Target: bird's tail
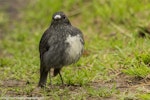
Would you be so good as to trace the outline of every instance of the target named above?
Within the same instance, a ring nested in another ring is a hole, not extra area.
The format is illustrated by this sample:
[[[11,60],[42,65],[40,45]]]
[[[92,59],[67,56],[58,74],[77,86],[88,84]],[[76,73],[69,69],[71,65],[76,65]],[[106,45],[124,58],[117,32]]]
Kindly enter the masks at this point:
[[[47,69],[46,71],[45,69],[42,65],[40,68],[40,78],[38,86],[41,87],[47,86],[46,85],[47,77],[48,73]]]
[[[59,74],[61,69],[62,68],[54,68],[54,72],[53,75],[55,76]]]

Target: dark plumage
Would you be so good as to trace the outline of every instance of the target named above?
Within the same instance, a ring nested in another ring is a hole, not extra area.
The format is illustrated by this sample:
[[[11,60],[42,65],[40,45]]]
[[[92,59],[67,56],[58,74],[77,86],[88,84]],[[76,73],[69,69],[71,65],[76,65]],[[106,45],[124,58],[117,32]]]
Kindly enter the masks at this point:
[[[69,65],[78,61],[83,51],[84,41],[82,33],[80,30],[72,26],[69,20],[63,12],[56,12],[52,17],[52,21],[50,26],[44,33],[40,41],[39,47],[40,55],[40,75],[39,86],[42,87],[46,85],[47,77],[48,73],[52,67],[53,69],[54,67],[54,75],[55,77],[58,73],[59,74],[62,82],[63,84],[63,81],[60,71],[63,66]]]

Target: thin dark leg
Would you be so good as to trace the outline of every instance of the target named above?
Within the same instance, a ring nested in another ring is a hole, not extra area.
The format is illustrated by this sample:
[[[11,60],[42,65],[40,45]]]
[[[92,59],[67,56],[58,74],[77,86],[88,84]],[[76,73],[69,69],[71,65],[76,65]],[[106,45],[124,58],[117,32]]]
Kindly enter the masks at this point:
[[[50,69],[49,73],[50,85],[52,85],[51,74],[50,72],[52,71]]]
[[[59,71],[59,75],[61,79],[62,83],[63,86],[64,84],[63,79],[61,73]]]

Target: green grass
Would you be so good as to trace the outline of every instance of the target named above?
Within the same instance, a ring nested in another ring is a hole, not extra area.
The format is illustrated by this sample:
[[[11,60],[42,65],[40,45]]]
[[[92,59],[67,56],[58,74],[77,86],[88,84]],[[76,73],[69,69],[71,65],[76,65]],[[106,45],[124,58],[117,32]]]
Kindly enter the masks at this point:
[[[150,94],[141,94],[143,95],[139,95],[139,98],[143,100],[149,100],[150,98]]]
[[[145,94],[140,95],[143,90],[139,91],[138,88],[130,88],[118,89],[119,80],[118,77],[124,82],[127,80],[131,82],[133,78],[135,79],[139,77],[149,82],[150,68],[150,40],[148,37],[144,38],[139,38],[138,36],[139,26],[144,27],[149,25],[150,16],[150,2],[147,0],[139,1],[141,0],[98,0],[89,1],[79,0],[74,0],[59,2],[62,0],[55,0],[55,2],[50,0],[46,0],[42,1],[38,0],[32,0],[29,5],[25,5],[28,6],[18,14],[22,19],[15,19],[7,17],[7,13],[0,9],[0,25],[2,29],[2,33],[4,36],[0,41],[0,84],[0,97],[11,96],[24,96],[22,95],[31,96],[42,96],[53,99],[78,99],[76,100],[85,99],[105,99],[109,98],[122,100],[127,99],[137,99],[148,100],[149,96],[148,92],[143,93]],[[75,64],[67,66],[62,69],[62,74],[65,84],[69,84],[70,86],[61,87],[61,82],[59,76],[52,78],[52,82],[55,86],[48,86],[48,89],[40,89],[38,92],[37,90],[35,95],[33,93],[38,83],[39,79],[39,58],[38,45],[43,32],[49,27],[51,19],[53,13],[60,10],[65,12],[68,16],[73,25],[81,29],[84,34],[85,42],[85,53],[80,60],[80,61]],[[14,85],[9,87],[7,84],[2,83],[10,80],[15,80],[19,82],[24,85],[19,86]],[[138,83],[136,84],[133,83],[133,85],[141,87],[145,87],[144,83]],[[118,73],[122,74],[129,77],[128,79],[121,78]],[[13,23],[14,28],[10,28],[10,19]]]

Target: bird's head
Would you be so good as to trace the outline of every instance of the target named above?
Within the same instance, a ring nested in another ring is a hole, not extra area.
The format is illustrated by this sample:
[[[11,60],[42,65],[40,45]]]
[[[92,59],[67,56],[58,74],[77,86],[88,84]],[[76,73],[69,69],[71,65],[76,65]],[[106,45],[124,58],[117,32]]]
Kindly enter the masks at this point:
[[[70,22],[66,15],[62,12],[57,12],[53,14],[52,19],[52,24],[70,24]]]

